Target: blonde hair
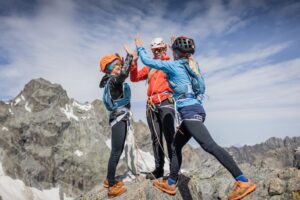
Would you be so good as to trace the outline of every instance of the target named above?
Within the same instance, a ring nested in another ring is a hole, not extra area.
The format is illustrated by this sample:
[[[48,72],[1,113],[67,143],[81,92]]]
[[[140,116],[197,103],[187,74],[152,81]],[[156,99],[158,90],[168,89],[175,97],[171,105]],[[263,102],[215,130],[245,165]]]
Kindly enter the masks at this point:
[[[192,55],[188,55],[187,57],[189,65],[193,72],[194,72],[198,75],[200,75],[200,73],[199,69],[198,64],[192,57]]]

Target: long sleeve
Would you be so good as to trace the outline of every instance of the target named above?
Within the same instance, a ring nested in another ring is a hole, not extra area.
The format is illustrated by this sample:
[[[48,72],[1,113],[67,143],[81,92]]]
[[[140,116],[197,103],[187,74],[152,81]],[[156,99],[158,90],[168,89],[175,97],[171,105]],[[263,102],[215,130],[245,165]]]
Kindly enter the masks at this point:
[[[144,48],[145,47],[138,47],[137,50],[142,62],[147,66],[151,67],[149,68],[154,68],[160,70],[161,70],[166,73],[168,73],[176,71],[174,64],[177,61],[173,61],[159,60],[151,59],[147,53],[146,52]]]
[[[130,71],[130,67],[133,59],[133,55],[129,54],[127,54],[124,64],[119,75],[117,76],[113,76],[109,82],[110,86],[109,84],[110,92],[111,96],[114,100],[119,98],[123,93],[123,84],[125,80],[128,76]]]
[[[125,80],[128,76],[130,71],[130,67],[133,59],[133,55],[131,54],[127,54],[126,58],[124,62],[124,64],[119,75],[111,78],[113,79],[110,82],[111,84],[116,85],[122,85]]]
[[[142,80],[146,80],[148,76],[149,71],[149,67],[145,66],[139,71],[138,72],[138,67],[136,63],[132,64],[130,72],[130,80],[133,82],[137,82]]]

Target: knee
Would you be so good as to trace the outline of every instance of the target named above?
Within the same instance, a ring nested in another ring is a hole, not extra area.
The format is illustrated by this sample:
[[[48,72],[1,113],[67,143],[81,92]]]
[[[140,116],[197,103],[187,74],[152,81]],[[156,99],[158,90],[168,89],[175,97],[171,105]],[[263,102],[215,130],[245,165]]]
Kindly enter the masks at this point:
[[[218,147],[218,146],[215,142],[211,142],[209,143],[205,143],[200,146],[206,151],[210,153],[213,153]]]
[[[121,148],[116,148],[118,149],[112,149],[111,153],[113,157],[117,157],[116,158],[121,156],[122,152],[123,152]]]
[[[182,149],[182,147],[173,143],[171,145],[171,149],[173,153],[180,153]]]

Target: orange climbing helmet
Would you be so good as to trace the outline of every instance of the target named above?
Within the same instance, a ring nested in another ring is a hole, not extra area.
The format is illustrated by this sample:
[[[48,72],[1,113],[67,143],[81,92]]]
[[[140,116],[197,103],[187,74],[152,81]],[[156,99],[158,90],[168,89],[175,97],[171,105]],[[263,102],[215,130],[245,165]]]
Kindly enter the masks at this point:
[[[112,63],[114,61],[118,60],[122,62],[122,58],[117,54],[110,54],[108,55],[107,55],[101,58],[100,61],[100,70],[105,73],[107,72],[106,69],[108,64]]]

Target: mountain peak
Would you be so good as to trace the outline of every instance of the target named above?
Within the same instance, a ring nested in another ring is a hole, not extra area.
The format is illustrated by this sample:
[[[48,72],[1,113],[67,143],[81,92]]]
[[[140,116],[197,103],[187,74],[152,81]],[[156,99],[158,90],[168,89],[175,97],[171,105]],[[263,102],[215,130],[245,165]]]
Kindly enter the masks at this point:
[[[15,104],[17,104],[23,100],[30,106],[33,111],[40,111],[46,108],[47,108],[51,107],[55,105],[64,106],[69,100],[69,98],[66,91],[62,88],[62,86],[58,84],[52,83],[49,81],[42,78],[37,78],[39,79],[34,79],[30,81],[26,84],[24,88],[21,92],[15,99]]]

